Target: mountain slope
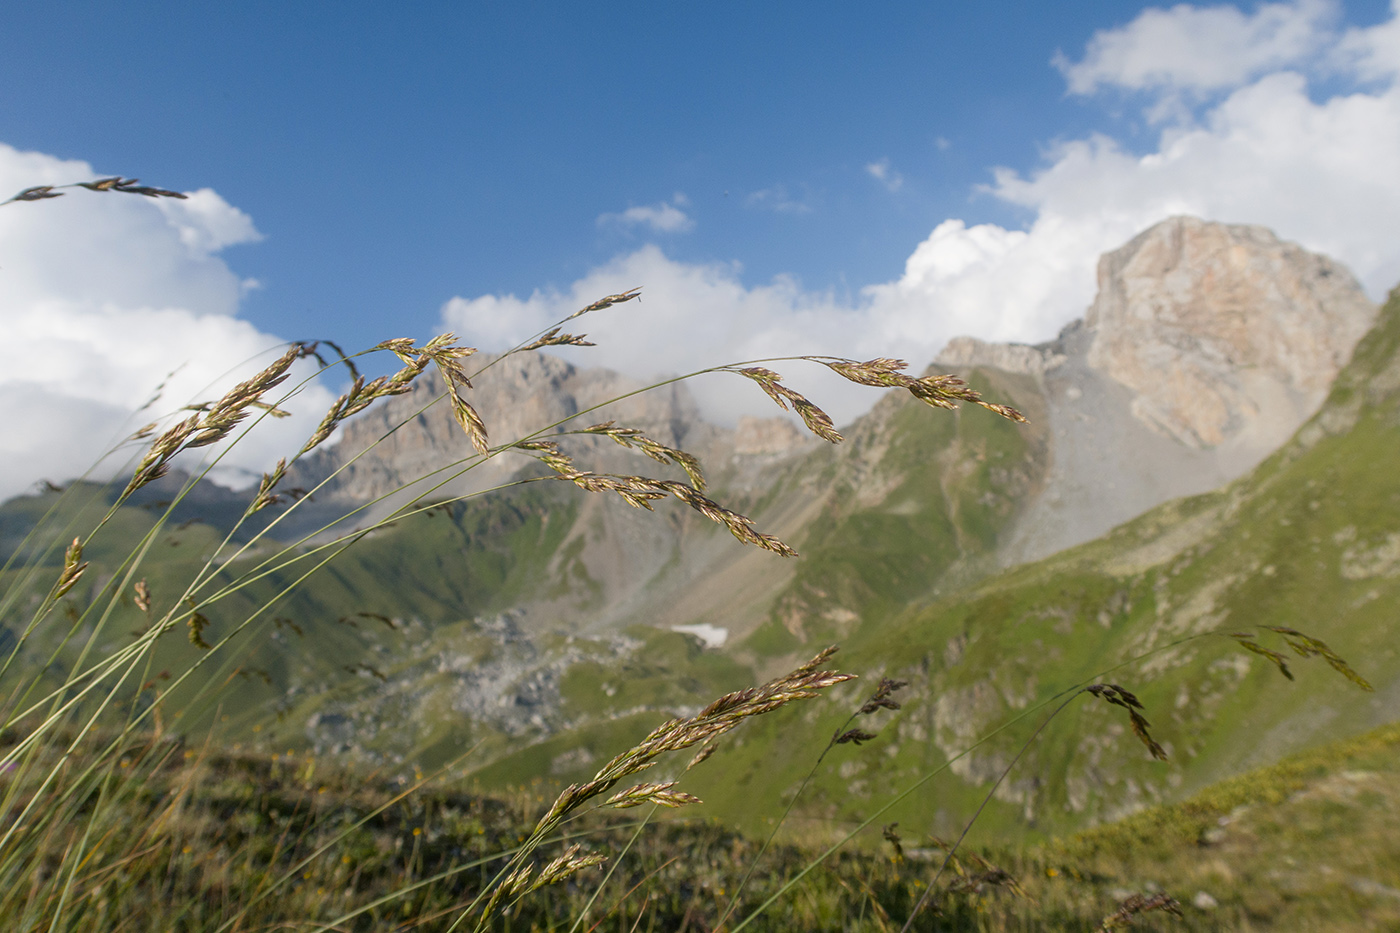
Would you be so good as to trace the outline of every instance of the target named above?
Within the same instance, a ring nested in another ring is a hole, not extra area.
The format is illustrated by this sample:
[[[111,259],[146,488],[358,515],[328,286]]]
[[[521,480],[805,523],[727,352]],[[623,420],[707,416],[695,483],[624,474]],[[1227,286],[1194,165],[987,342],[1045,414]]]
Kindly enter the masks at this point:
[[[1397,289],[1339,377],[1323,407],[1286,445],[1244,478],[1216,492],[1164,504],[1093,542],[999,575],[893,622],[864,624],[850,634],[842,658],[847,669],[908,680],[904,708],[883,732],[880,748],[848,753],[817,781],[807,809],[826,815],[853,815],[933,769],[1004,723],[1099,673],[1142,697],[1154,734],[1172,756],[1166,764],[1151,761],[1116,708],[1084,696],[1053,721],[1025,752],[983,822],[992,833],[1055,832],[1118,816],[1318,741],[1400,719],[1400,400],[1400,294]],[[731,780],[706,789],[724,811],[744,819],[772,810],[778,795],[765,789],[798,779],[825,726],[777,722],[738,750]],[[955,763],[933,795],[909,799],[889,816],[949,830],[986,793],[1040,720],[1036,713]],[[1293,627],[1325,641],[1376,687],[1364,693],[1318,658],[1295,658],[1280,637],[1258,626]],[[1228,633],[1255,630],[1259,642],[1286,654],[1298,682],[1290,684],[1266,658],[1241,650]],[[746,762],[780,763],[761,771]]]
[[[1184,216],[1162,221],[1099,260],[1097,297],[1082,319],[1066,327],[1056,340],[1038,346],[987,344],[967,338],[954,339],[940,356],[948,366],[986,365],[1028,375],[1042,392],[1053,459],[1043,490],[1034,497],[1001,555],[1004,566],[1039,558],[1092,539],[1164,500],[1213,490],[1259,464],[1319,408],[1333,380],[1377,314],[1351,273],[1335,261],[1281,240],[1263,227],[1212,223]]]
[[[806,550],[807,564],[738,545],[726,531],[676,503],[659,503],[654,515],[559,482],[524,486],[437,507],[373,532],[303,582],[299,576],[325,557],[319,536],[287,552],[298,560],[201,609],[210,621],[202,636],[212,642],[254,618],[228,654],[167,698],[191,731],[217,718],[230,740],[258,734],[269,741],[351,753],[373,760],[436,762],[475,742],[479,767],[528,744],[527,761],[590,735],[615,742],[622,722],[643,723],[702,705],[715,695],[753,682],[755,663],[788,651],[787,642],[725,656],[703,651],[694,637],[668,631],[672,626],[706,624],[741,636],[770,618],[770,606],[786,591],[811,594],[809,564],[846,574],[835,624],[845,625],[877,594],[885,605],[925,592],[960,561],[984,559],[1044,460],[1029,434],[981,409],[938,412],[906,395],[890,397],[852,430],[852,444],[836,448],[795,438],[787,422],[749,422],[730,432],[694,424],[678,438],[643,409],[637,414],[648,431],[674,444],[700,436],[714,496]],[[186,526],[184,504],[157,536],[141,570],[158,613],[180,597],[236,513],[227,508]],[[72,593],[74,602],[95,599],[179,484],[172,477],[138,497],[88,549],[92,584]],[[278,538],[353,507],[380,482],[395,483],[394,464],[414,463],[412,432],[396,454],[351,476],[355,484],[371,483],[353,496],[322,490],[298,524],[273,529]],[[61,500],[52,493],[13,500],[0,513],[9,547],[46,506],[91,496],[90,520],[112,500],[112,491],[78,484]],[[624,471],[662,469],[632,453],[587,437],[575,452],[583,465]],[[126,596],[95,646],[103,653],[116,650],[148,622]],[[180,629],[165,637],[152,669],[178,671],[201,657]],[[431,386],[357,429],[368,437],[425,401]],[[223,565],[215,580],[226,581],[257,566],[277,550],[270,540],[245,558]],[[1000,400],[1021,404],[1025,386],[995,374],[974,382]],[[865,563],[849,561],[847,547],[859,535],[888,539],[888,549]],[[931,543],[919,560],[897,567],[888,558],[910,552],[898,534]],[[504,779],[523,780],[539,772],[524,760],[494,770]],[[41,635],[28,648],[35,664],[55,645]],[[574,748],[574,764],[582,768],[595,752]],[[524,363],[527,371],[556,365],[537,357]],[[861,576],[874,569],[885,575],[875,586]],[[946,469],[910,469],[931,461]],[[315,481],[307,468],[296,481]]]

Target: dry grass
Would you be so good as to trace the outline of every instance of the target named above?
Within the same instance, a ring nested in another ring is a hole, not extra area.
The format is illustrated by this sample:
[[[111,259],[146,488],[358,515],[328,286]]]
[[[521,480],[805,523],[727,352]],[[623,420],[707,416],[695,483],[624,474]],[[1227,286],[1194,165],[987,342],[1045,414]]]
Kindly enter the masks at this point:
[[[637,288],[599,299],[473,371],[468,364],[476,352],[449,333],[420,344],[407,338],[388,339],[366,352],[391,354],[402,364],[398,372],[367,381],[350,355],[326,363],[317,343],[296,343],[254,376],[217,398],[140,429],[128,440],[146,444],[124,488],[94,527],[82,531],[64,548],[61,566],[50,579],[41,548],[0,601],[6,615],[24,609],[29,615],[0,672],[0,914],[9,929],[456,929],[472,921],[478,931],[511,922],[564,928],[529,897],[542,889],[579,891],[579,876],[607,860],[599,840],[618,841],[601,814],[647,806],[680,809],[697,801],[678,786],[686,771],[705,763],[718,740],[746,721],[803,700],[854,676],[822,668],[833,648],[769,683],[729,694],[689,717],[665,723],[608,762],[589,781],[568,787],[534,820],[533,830],[488,832],[473,821],[483,809],[501,805],[456,799],[433,815],[418,787],[370,795],[363,808],[325,810],[311,759],[263,762],[254,767],[211,748],[193,750],[163,740],[162,699],[183,683],[218,690],[210,659],[232,654],[286,593],[377,528],[406,515],[445,507],[431,496],[449,480],[507,452],[526,453],[549,469],[518,481],[569,483],[588,493],[612,493],[638,509],[672,497],[729,531],[739,542],[793,558],[797,552],[750,519],[707,496],[699,461],[641,432],[611,421],[577,428],[597,407],[504,441],[494,436],[472,401],[473,383],[510,354],[559,345],[589,346],[585,335],[563,332],[565,323],[639,297]],[[157,609],[141,565],[175,502],[109,578],[90,587],[82,608],[63,619],[58,608],[86,576],[85,552],[134,493],[168,474],[176,460],[236,443],[263,418],[281,417],[297,360],[318,359],[323,370],[345,365],[352,379],[290,462],[282,460],[264,474],[237,526],[179,592]],[[317,490],[281,490],[290,464],[324,444],[343,423],[376,403],[408,392],[431,366],[442,376],[446,391],[428,404],[445,403],[474,451],[441,473],[433,486],[376,525],[320,540],[316,531],[289,545],[273,545],[269,533]],[[769,365],[800,360],[825,367],[859,386],[900,388],[933,408],[970,403],[1013,421],[1025,421],[1017,410],[985,400],[954,375],[911,377],[903,360],[812,356],[717,365],[679,378],[726,371],[752,382],[816,436],[836,444],[843,439],[824,410],[785,383]],[[958,857],[959,838],[916,899],[905,872],[839,881],[844,893],[817,886],[832,905],[862,906],[854,929],[892,929],[897,916],[908,930],[926,907],[950,916],[951,897],[981,897],[990,887],[1022,891],[1010,874],[979,856]],[[727,906],[717,916],[685,906],[679,929],[722,928],[743,904],[735,931],[785,916],[775,904],[823,863],[839,863],[838,846],[804,860],[784,878],[770,873],[758,897],[745,901],[755,866],[769,856],[775,835],[752,856],[743,877],[726,876]],[[570,437],[603,437],[685,474],[686,480],[581,469],[567,449]],[[292,583],[214,639],[207,610],[255,581],[293,571]],[[1134,694],[1115,684],[1081,683],[1023,713],[1018,720],[1059,703],[1051,717],[1081,693],[1126,709],[1138,738],[1162,756]],[[875,733],[851,727],[856,718],[899,708],[893,694],[906,684],[885,678],[816,756],[814,773],[832,748],[874,739]],[[182,635],[202,652],[166,682],[151,668],[161,639]],[[1292,629],[1274,630],[1299,657],[1320,657],[1360,686],[1370,687],[1323,643]],[[118,650],[99,650],[121,601],[130,599],[148,619]],[[1102,930],[1132,922],[1139,914],[1172,909],[1165,894],[1126,900],[1102,920]],[[95,192],[184,197],[117,177],[75,185]],[[621,785],[678,753],[699,749],[663,779]],[[578,929],[613,874],[587,895],[558,901],[576,911],[569,929]],[[1229,636],[1289,674],[1282,655],[1247,634]],[[26,189],[4,203],[33,202],[62,196],[54,185]],[[239,539],[252,515],[280,507],[276,518]],[[231,799],[208,792],[232,773],[243,773]],[[652,891],[636,914],[633,929],[666,898]],[[398,828],[374,830],[386,813],[410,813]],[[31,641],[49,654],[36,670],[28,653]],[[822,908],[802,914],[805,923],[825,925]],[[892,825],[884,833],[901,857],[904,850]],[[524,811],[511,814],[515,827],[530,825]],[[937,776],[930,773],[884,809]]]

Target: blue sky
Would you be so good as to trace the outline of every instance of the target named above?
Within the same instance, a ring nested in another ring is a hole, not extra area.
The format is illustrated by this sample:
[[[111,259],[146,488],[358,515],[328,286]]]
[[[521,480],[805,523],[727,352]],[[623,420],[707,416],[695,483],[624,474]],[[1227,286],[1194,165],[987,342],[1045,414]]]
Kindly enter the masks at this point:
[[[286,330],[285,319],[359,344],[379,340],[383,317],[405,315],[430,328],[442,301],[454,294],[520,292],[571,281],[636,242],[643,232],[597,225],[598,216],[685,196],[694,226],[683,236],[656,237],[678,261],[741,261],[746,283],[792,273],[810,288],[851,289],[896,277],[911,249],[945,216],[1017,224],[1020,213],[974,191],[995,164],[1030,170],[1043,143],[1102,124],[1103,109],[1067,97],[1049,59],[1057,49],[1078,50],[1096,28],[1132,18],[1136,3],[1077,3],[1074,16],[1034,3],[903,3],[875,12],[854,3],[510,4],[258,3],[254,4],[138,4],[110,17],[90,5],[11,4],[0,52],[0,141],[184,189],[210,187],[251,216],[267,240],[227,256],[240,273],[264,283],[242,312],[261,327]],[[904,180],[893,193],[864,169],[883,160]]]
[[[1297,0],[1289,3],[1161,8],[1125,2],[1033,3],[384,4],[356,3],[125,4],[118,13],[93,4],[7,3],[0,23],[0,182],[16,189],[90,170],[202,193],[194,205],[98,204],[106,196],[0,209],[0,337],[0,396],[90,426],[136,406],[151,365],[185,353],[193,391],[262,340],[331,337],[352,347],[454,327],[469,341],[498,345],[609,289],[644,285],[645,342],[636,317],[599,324],[611,345],[579,360],[663,372],[776,349],[905,355],[921,367],[947,338],[966,331],[991,339],[1045,340],[1091,300],[1094,258],[1174,211],[1260,224],[1349,262],[1376,298],[1400,277],[1400,248],[1380,243],[1400,206],[1395,118],[1400,32],[1386,3]],[[22,336],[42,332],[59,320],[85,374],[58,379],[17,356]],[[49,469],[24,424],[12,424],[6,455]],[[717,417],[731,417],[748,404],[714,391],[703,400]],[[78,430],[52,463],[70,462],[91,430]],[[116,351],[111,334],[130,337],[146,326],[151,336]],[[36,478],[10,471],[0,496]],[[838,415],[853,416],[865,402],[837,400]]]

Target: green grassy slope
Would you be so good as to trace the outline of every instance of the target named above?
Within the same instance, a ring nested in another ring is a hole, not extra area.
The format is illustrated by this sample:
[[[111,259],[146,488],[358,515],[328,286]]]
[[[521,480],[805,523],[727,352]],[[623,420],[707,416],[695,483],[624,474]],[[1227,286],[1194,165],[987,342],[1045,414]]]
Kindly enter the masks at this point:
[[[801,553],[793,579],[777,596],[768,622],[727,654],[764,672],[875,620],[956,582],[990,570],[998,535],[1009,525],[1021,500],[1034,488],[1044,468],[1043,440],[1039,434],[969,405],[955,412],[934,411],[907,396],[891,394],[849,432],[846,445],[820,450],[791,465],[762,497],[746,502],[719,497],[758,518],[790,509],[792,500],[815,497],[821,505],[795,540]],[[724,654],[692,648],[683,662],[652,639],[623,666],[610,659],[579,666],[563,682],[566,703],[579,713],[579,727],[554,734],[538,748],[529,746],[489,764],[474,775],[487,786],[500,787],[533,779],[582,780],[592,775],[586,763],[605,760],[667,717],[754,681],[748,668],[726,660]],[[1039,413],[1039,391],[1029,378],[979,370],[969,381],[985,395]],[[757,778],[784,772],[756,759],[747,764]],[[750,747],[767,750],[771,745],[756,737]],[[782,787],[775,782],[766,792],[775,795]],[[756,560],[772,560],[771,555],[756,552]],[[569,748],[579,749],[568,767]]]
[[[553,798],[539,785],[495,800],[463,792],[459,782],[432,779],[420,787],[302,753],[244,754],[134,739],[127,744],[92,846],[92,870],[78,876],[67,914],[72,929],[210,929],[244,911],[244,925],[258,929],[333,919],[359,909],[366,913],[338,929],[373,930],[410,923],[423,930],[443,930],[491,873],[472,866],[482,856],[493,869]],[[1190,798],[1045,844],[984,847],[971,842],[960,851],[964,875],[945,873],[931,912],[916,928],[958,931],[1080,931],[1094,929],[1132,893],[1161,891],[1179,901],[1182,917],[1141,914],[1132,930],[1390,930],[1400,923],[1400,728],[1392,726],[1325,746],[1205,788]],[[696,817],[653,825],[633,839],[634,811],[603,811],[571,826],[588,848],[618,863],[608,881],[600,868],[524,900],[505,928],[565,929],[587,909],[600,930],[711,928],[751,865],[738,916],[745,917],[820,853],[810,846],[778,845],[760,858],[758,841]],[[904,858],[895,857],[878,824],[783,895],[750,928],[768,931],[888,931],[901,923],[932,877],[944,850],[914,825],[899,825]],[[0,910],[4,928],[28,928],[18,915],[32,882],[19,864]],[[52,846],[78,845],[84,822],[63,823]],[[968,883],[989,866],[1006,871],[1022,893],[1003,882]],[[416,886],[421,880],[455,868],[454,876]],[[722,766],[716,757],[699,770]]]
[[[1333,742],[1210,786],[1178,804],[1153,808],[1035,851],[1038,859],[1093,881],[1097,887],[1161,887],[1188,904],[1194,900],[1207,906],[1189,912],[1201,928],[1218,928],[1363,930],[1392,929],[1400,924],[1400,727],[1391,725],[1345,740]]]
[[[299,694],[326,694],[365,677],[363,668],[402,651],[416,633],[511,607],[528,588],[548,585],[548,564],[573,516],[573,499],[534,487],[415,517],[367,537],[299,585],[292,585],[325,554],[303,546],[286,552],[293,562],[233,590],[201,609],[211,620],[202,637],[212,643],[250,617],[256,623],[168,701],[185,716],[205,722],[217,706],[230,721],[267,721]],[[131,580],[145,579],[153,596],[153,617],[179,601],[224,534],[203,522],[163,525],[151,538],[146,558]],[[156,524],[156,510],[132,507],[122,509],[86,550],[90,570],[66,601],[75,610],[91,603],[105,605],[105,595],[121,585],[126,555]],[[150,620],[133,605],[129,584],[94,643],[104,655],[128,643]],[[180,629],[164,636],[151,661],[150,673],[182,670],[202,656]],[[260,566],[278,547],[270,541],[240,559],[223,565],[203,592],[206,596]],[[78,487],[59,508],[58,523],[69,528],[67,509],[91,518],[105,503],[107,493]],[[32,663],[46,657],[69,627],[59,613],[33,636],[26,657]],[[44,497],[13,500],[4,507],[8,528],[47,504]],[[43,556],[29,586],[46,589],[62,562],[61,550]],[[6,613],[7,628],[14,633],[24,625],[27,598]],[[24,585],[26,571],[17,566],[5,574],[4,589]],[[95,615],[78,628],[81,642],[93,629]]]
[[[829,485],[820,514],[797,542],[802,555],[792,582],[776,600],[767,622],[744,645],[762,658],[800,653],[806,644],[821,645],[849,634],[857,623],[877,623],[944,588],[952,588],[991,570],[996,545],[1024,500],[1039,485],[1045,466],[1044,440],[1037,422],[1042,405],[1039,389],[1029,377],[981,369],[969,374],[969,383],[987,397],[1023,408],[1032,419],[1031,427],[1015,424],[972,405],[953,412],[930,411],[925,404],[893,393],[851,431],[845,446],[808,457],[779,488],[779,496],[809,476],[825,476]]]
[[[249,618],[255,621],[224,651],[209,655],[192,645],[183,626],[167,634],[136,676],[165,692],[165,725],[195,736],[216,722],[222,740],[278,748],[338,750],[380,762],[434,767],[473,747],[472,764],[487,783],[513,784],[544,776],[573,775],[674,711],[695,707],[753,682],[752,671],[722,654],[703,650],[693,636],[642,627],[609,636],[575,636],[566,617],[527,633],[514,625],[515,607],[588,586],[563,542],[577,521],[581,493],[561,486],[532,486],[436,509],[374,532],[300,583],[297,579],[328,553],[301,546],[286,553],[295,561],[201,608],[210,621],[201,636],[212,644]],[[131,583],[145,579],[153,596],[153,618],[178,601],[223,536],[207,522],[157,527],[158,509],[122,508],[84,554],[92,566],[63,609],[106,604],[105,594],[120,586],[126,551],[150,533],[148,556],[92,642],[96,658],[119,650],[150,622],[132,601]],[[79,485],[61,500],[52,495],[16,499],[0,510],[0,532],[12,553],[26,529],[56,505],[51,522],[65,529],[91,525],[110,502],[110,490]],[[62,610],[31,638],[16,672],[41,667],[73,626]],[[206,594],[254,569],[278,547],[272,542],[218,570]],[[49,587],[62,564],[62,549],[54,549],[31,562],[33,592]],[[94,612],[78,626],[54,674],[89,640],[97,616]],[[8,648],[25,623],[26,597],[7,611]],[[517,696],[529,698],[532,683],[544,697],[538,709],[513,709]],[[22,584],[26,570],[16,567],[5,573],[0,592]],[[204,666],[178,688],[171,679],[197,662]],[[538,744],[562,728],[570,738]]]
[[[969,813],[1045,714],[1035,708],[1078,682],[1099,676],[1137,692],[1171,761],[1151,761],[1118,709],[1087,697],[1076,701],[1036,739],[999,791],[981,824],[993,836],[1057,833],[1190,792],[1206,783],[1324,739],[1400,718],[1400,436],[1400,298],[1394,294],[1322,409],[1291,442],[1251,474],[1216,493],[1165,504],[1094,542],[994,577],[933,605],[858,625],[840,657],[846,669],[907,679],[906,705],[876,744],[838,759],[817,780],[804,808],[825,816],[857,817],[1005,723],[1026,716],[950,768],[953,772],[891,810],[889,816],[951,830]],[[841,715],[808,711],[768,725],[733,751],[732,780],[707,788],[721,811],[742,824],[774,810],[783,788],[796,783]],[[1286,654],[1298,682],[1290,684],[1266,659],[1243,651],[1230,638],[1210,635],[1267,625],[1292,627],[1324,640],[1377,687],[1364,693],[1317,658],[1295,658],[1279,636],[1262,631],[1259,641]]]

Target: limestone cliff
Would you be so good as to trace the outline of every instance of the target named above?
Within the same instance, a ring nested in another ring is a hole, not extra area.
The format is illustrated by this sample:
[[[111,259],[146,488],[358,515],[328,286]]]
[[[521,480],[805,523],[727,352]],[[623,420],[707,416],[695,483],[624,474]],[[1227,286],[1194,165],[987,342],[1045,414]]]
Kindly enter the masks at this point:
[[[1214,223],[1176,216],[1153,227],[1099,260],[1097,297],[1083,319],[1068,326],[1056,340],[1037,346],[988,344],[965,337],[951,341],[939,360],[950,368],[989,367],[1035,376],[1046,396],[1053,464],[1044,489],[1029,507],[1004,558],[1007,564],[1034,559],[1092,538],[1168,498],[1207,491],[1243,474],[1285,441],[1320,406],[1331,383],[1375,318],[1376,310],[1349,271],[1335,261],[1283,241],[1263,227]]]
[[[1099,261],[1097,297],[1084,318],[1094,337],[1088,349],[1088,363],[1133,391],[1132,413],[1146,424],[1188,446],[1200,448],[1233,443],[1272,450],[1321,405],[1328,387],[1374,320],[1376,311],[1350,272],[1336,262],[1280,240],[1264,227],[1209,223],[1190,217],[1177,217],[1157,225]]]
[[[429,482],[449,481],[441,496],[498,486],[527,463],[520,454],[507,454],[481,463],[442,398],[445,390],[441,378],[430,368],[409,393],[374,408],[347,424],[339,442],[318,452],[296,477],[302,486],[335,474],[325,490],[325,496],[362,503],[394,492],[432,473]],[[669,386],[609,405],[606,410],[590,411],[608,400],[642,388],[642,383],[604,369],[581,370],[556,357],[532,351],[499,359],[481,353],[467,360],[468,373],[477,373],[468,398],[484,419],[492,444],[513,440],[577,417],[565,427],[581,427],[611,419],[648,432],[664,444],[708,444],[716,440],[716,430],[702,421],[688,392],[679,386]],[[591,442],[594,451],[615,448],[615,444]]]
[[[1002,565],[1034,559],[1091,538],[1170,498],[1212,489],[1252,468],[1310,416],[1377,311],[1345,268],[1256,227],[1228,225],[1177,216],[1153,227],[1099,261],[1099,294],[1085,316],[1044,346],[994,345],[963,337],[950,342],[936,365],[954,373],[999,369],[1039,394],[1026,463],[996,464],[997,476],[1017,477],[1015,498],[998,509],[1017,518],[995,544]],[[782,419],[743,419],[734,430],[705,423],[683,385],[668,386],[592,412],[607,399],[635,391],[641,384],[614,372],[576,367],[549,355],[528,352],[498,361],[478,355],[473,370],[488,364],[471,395],[495,443],[577,416],[574,427],[612,418],[700,456],[725,501],[742,509],[768,496],[763,523],[801,546],[808,523],[825,508],[829,522],[837,488],[851,487],[853,509],[912,508],[882,500],[909,478],[878,465],[887,452],[894,396],[847,431],[851,441],[833,461],[809,452],[822,446]],[[727,536],[687,535],[694,519],[682,509],[663,522],[606,497],[588,496],[570,541],[607,610],[588,614],[600,621],[653,617],[675,625],[714,615],[741,633],[767,614],[767,606],[738,601],[770,601],[792,575],[763,556],[731,551]],[[336,472],[319,498],[340,504],[366,502],[404,487],[439,499],[499,486],[529,462],[509,453],[463,471],[474,454],[445,405],[431,403],[443,386],[430,375],[413,391],[349,423],[339,444],[316,455],[288,484],[307,487]],[[583,469],[642,472],[657,466],[603,439],[573,438],[569,446]],[[723,600],[696,582],[721,569],[735,579],[752,563],[753,586],[732,587]],[[945,483],[977,466],[979,454],[960,448],[940,454]],[[410,494],[399,492],[356,521],[379,517]],[[781,474],[794,478],[783,496],[769,496]]]

